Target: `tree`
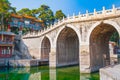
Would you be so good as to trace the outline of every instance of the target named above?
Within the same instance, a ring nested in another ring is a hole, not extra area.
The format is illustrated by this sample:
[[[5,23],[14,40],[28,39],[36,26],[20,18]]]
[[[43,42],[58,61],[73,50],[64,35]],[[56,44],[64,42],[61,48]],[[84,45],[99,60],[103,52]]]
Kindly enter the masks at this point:
[[[11,13],[15,13],[16,15],[16,7],[11,7]]]
[[[62,20],[64,16],[65,19],[66,17],[66,15],[61,11],[63,10],[60,10],[56,11],[55,15],[55,19],[58,20]]]
[[[37,17],[38,11],[37,9],[33,9],[32,8],[31,13],[33,17]]]
[[[38,12],[39,16],[38,16],[42,21],[43,19],[43,21],[46,26],[48,26],[54,23],[54,18],[53,11],[51,10],[49,6],[45,5],[41,5],[41,6],[42,7],[38,8]]]
[[[111,41],[118,43],[119,41],[119,36],[118,32],[114,32],[110,38],[110,42]]]
[[[37,9],[33,9],[31,10],[28,8],[23,8],[17,12],[18,14],[22,15],[26,15],[36,17],[37,13],[38,15],[38,10]]]
[[[0,12],[3,13],[7,12],[10,8],[10,2],[7,0],[0,0]]]
[[[0,12],[1,24],[1,30],[5,29],[6,26],[4,26],[4,22],[5,23],[8,16],[9,16],[10,10],[13,10],[13,7],[10,6],[10,2],[7,0],[0,0]],[[14,8],[14,10],[15,10],[15,9]]]
[[[26,15],[24,14],[31,16],[32,14],[31,15],[31,10],[28,8],[22,8],[22,9],[17,12],[17,13],[21,15]]]

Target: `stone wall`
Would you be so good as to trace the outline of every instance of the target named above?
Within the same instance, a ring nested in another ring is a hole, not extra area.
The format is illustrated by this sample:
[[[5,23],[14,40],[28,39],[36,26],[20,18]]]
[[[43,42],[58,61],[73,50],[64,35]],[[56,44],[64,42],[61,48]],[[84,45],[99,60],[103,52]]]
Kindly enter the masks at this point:
[[[14,50],[14,54],[13,55],[15,59],[32,59],[32,58],[29,52],[28,47],[27,45],[26,47],[26,43],[25,45],[23,40],[22,40],[20,35],[16,35],[15,38],[15,42],[14,43],[15,45]]]
[[[23,39],[24,44],[27,46],[29,53],[32,57],[32,58],[36,58],[36,59],[40,58],[39,50],[40,46],[40,39],[38,38],[32,38],[28,39]]]
[[[9,65],[13,67],[26,67],[24,66],[29,67],[34,66],[38,66],[38,60],[36,60],[32,59],[32,60],[25,59],[23,60],[9,60]]]

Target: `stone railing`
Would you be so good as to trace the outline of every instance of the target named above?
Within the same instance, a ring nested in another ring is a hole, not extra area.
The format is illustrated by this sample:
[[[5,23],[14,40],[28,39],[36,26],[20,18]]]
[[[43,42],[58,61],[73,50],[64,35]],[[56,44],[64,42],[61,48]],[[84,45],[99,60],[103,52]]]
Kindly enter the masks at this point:
[[[120,7],[116,8],[115,9],[115,4],[114,6],[113,4],[112,9],[108,9],[106,10],[104,6],[102,11],[96,11],[96,10],[95,8],[93,13],[88,13],[90,12],[86,11],[86,14],[80,14],[80,11],[78,15],[73,14],[73,16],[69,16],[68,14],[67,18],[62,17],[64,18],[62,20],[58,20],[58,22],[57,22],[53,25],[49,26],[46,28],[45,28],[42,30],[36,33],[35,32],[29,33],[25,35],[23,35],[23,38],[32,37],[37,37],[47,33],[48,32],[55,29],[56,28],[66,23],[68,23],[82,21],[94,20],[108,17],[120,15]]]

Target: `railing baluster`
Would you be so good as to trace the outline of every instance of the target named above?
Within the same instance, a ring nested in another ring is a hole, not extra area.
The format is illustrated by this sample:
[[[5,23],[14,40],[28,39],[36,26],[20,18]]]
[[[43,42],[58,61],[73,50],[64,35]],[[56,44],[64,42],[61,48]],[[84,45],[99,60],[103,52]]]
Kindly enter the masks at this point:
[[[61,20],[59,20],[52,25],[49,26],[49,28],[48,26],[46,30],[45,28],[39,32],[39,35],[44,32],[46,32],[52,29],[55,29],[53,28],[63,23],[68,22],[69,22],[69,19],[71,22],[71,18],[73,22],[76,18],[76,20],[82,20],[80,21],[85,20],[86,20],[90,18],[91,17],[98,18],[101,14],[102,17],[102,15],[107,16],[111,15],[109,14],[117,15],[115,14],[119,12],[120,14],[120,7],[116,8],[115,9],[115,5],[112,5],[112,9],[105,9],[105,7],[102,7],[104,8],[100,11],[96,11],[96,10],[95,8],[93,13],[88,13],[87,9],[86,12],[86,14],[82,14],[79,12],[80,13],[76,16],[75,16],[74,12],[72,16],[68,16],[70,15],[68,14],[67,18],[62,17],[64,18]],[[34,32],[31,33],[33,34],[28,33],[22,36],[26,37],[29,36],[34,36]],[[96,17],[96,16],[97,16],[98,17]]]

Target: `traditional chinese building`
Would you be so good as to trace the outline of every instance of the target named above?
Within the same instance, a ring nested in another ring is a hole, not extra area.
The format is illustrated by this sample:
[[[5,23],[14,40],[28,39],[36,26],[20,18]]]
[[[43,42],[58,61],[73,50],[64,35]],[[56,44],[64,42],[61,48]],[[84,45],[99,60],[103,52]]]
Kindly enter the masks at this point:
[[[13,50],[14,47],[14,43],[13,45],[14,40],[15,34],[14,34],[11,32],[5,32],[1,31],[0,34],[0,58],[8,58],[12,57],[14,49]]]
[[[41,20],[39,20],[34,17],[26,15],[23,15],[11,14],[11,19],[10,24],[11,28],[16,28],[21,29],[21,27],[24,28],[26,28],[33,31],[38,31],[42,29],[43,27],[43,21]]]

